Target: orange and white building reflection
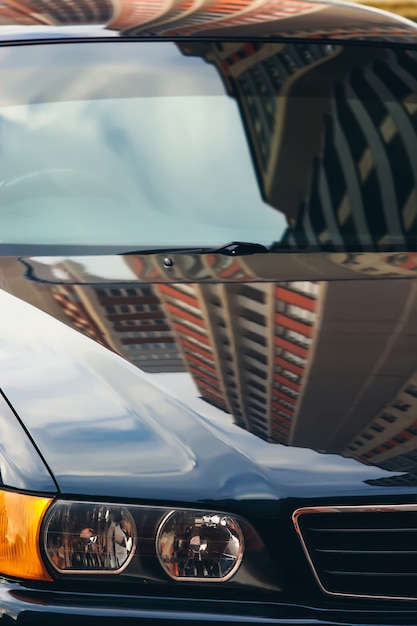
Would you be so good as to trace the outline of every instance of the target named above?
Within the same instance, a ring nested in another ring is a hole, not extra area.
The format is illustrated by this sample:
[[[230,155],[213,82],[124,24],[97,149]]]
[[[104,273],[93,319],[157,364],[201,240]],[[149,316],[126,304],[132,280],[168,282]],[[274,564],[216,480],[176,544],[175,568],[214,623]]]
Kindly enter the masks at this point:
[[[163,0],[97,0],[43,0],[2,0],[0,7],[0,19],[2,23],[29,24],[74,25],[78,24],[107,26],[107,28],[135,35],[156,33],[163,36],[180,36],[201,33],[212,28],[248,25],[266,20],[276,20],[316,11],[323,7],[320,3],[306,0],[228,0]]]
[[[323,6],[318,3],[305,0],[233,0],[226,2],[215,0],[156,0],[149,2],[141,0],[3,0],[0,6],[0,23],[21,24],[49,24],[58,25],[95,24],[119,31],[126,32],[131,35],[156,33],[160,35],[171,35],[180,36],[203,32],[214,27],[229,27],[245,25],[265,19],[276,20],[316,11]]]
[[[397,473],[407,472],[404,482],[417,482],[417,294],[414,280],[391,280],[388,298],[385,280],[355,280],[327,282],[302,281],[260,282],[250,275],[251,258],[208,255],[184,258],[184,274],[190,270],[188,263],[203,279],[197,283],[186,281],[164,282],[164,274],[157,274],[158,258],[151,255],[124,259],[139,273],[138,280],[123,284],[100,282],[89,274],[90,283],[82,284],[83,270],[73,260],[33,269],[38,282],[20,281],[21,265],[6,259],[1,265],[7,278],[2,287],[33,304],[40,302],[46,311],[150,373],[190,372],[202,399],[230,415],[236,424],[269,442],[316,449],[324,453],[335,453]],[[153,284],[143,282],[143,275],[152,276]]]
[[[156,290],[146,283],[108,284],[99,282],[83,285],[82,271],[75,261],[60,261],[53,265],[44,266],[41,307],[88,337],[124,357],[141,369],[149,373],[162,372],[185,372],[185,364],[176,344],[176,338],[170,325],[164,308]],[[27,281],[25,292],[19,294],[23,299],[33,303],[37,300],[36,288],[40,284]]]
[[[290,25],[288,32],[299,37],[314,34],[319,37],[324,34],[337,38],[346,38],[368,34],[383,37],[411,32],[410,26],[399,21],[394,23],[369,12],[367,18],[369,23],[365,26],[363,18],[353,23],[349,20],[352,12],[335,2],[321,2],[313,0],[151,0],[65,0],[3,0],[0,4],[0,24],[51,25],[96,25],[131,35],[155,35],[173,37],[208,34],[214,29],[245,27],[260,23],[267,24],[267,34],[276,27],[278,23],[284,20],[284,27],[280,26],[281,32]],[[416,5],[413,0],[355,0],[361,4],[375,6],[413,19],[417,18]],[[319,19],[313,26],[304,18],[322,11],[330,17],[330,21]],[[292,18],[302,18],[294,24]],[[345,27],[345,17],[349,21]]]
[[[320,284],[310,282],[300,283],[283,283],[278,286],[272,283],[184,285],[160,285],[155,288],[164,305],[184,359],[203,399],[231,414],[237,424],[268,441],[289,443],[302,391],[303,376],[312,351],[320,290]]]

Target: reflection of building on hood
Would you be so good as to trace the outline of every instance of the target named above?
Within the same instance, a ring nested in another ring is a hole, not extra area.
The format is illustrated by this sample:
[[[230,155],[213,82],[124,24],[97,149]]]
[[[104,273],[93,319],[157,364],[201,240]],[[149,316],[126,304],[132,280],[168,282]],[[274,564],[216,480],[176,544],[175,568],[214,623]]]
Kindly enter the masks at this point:
[[[412,277],[417,275],[417,252],[399,252],[385,253],[357,252],[355,253],[337,253],[329,255],[329,259],[334,263],[364,275],[390,278],[391,277]]]
[[[417,466],[417,379],[412,370],[407,374],[399,357],[403,352],[403,343],[406,337],[412,355],[414,343],[417,300],[410,281],[397,281],[396,302],[386,303],[385,281],[374,281],[370,291],[368,281],[321,283],[304,281],[273,284],[160,285],[156,288],[188,368],[203,400],[232,415],[236,424],[269,442],[311,447],[324,452],[338,453],[392,471],[410,471]],[[397,308],[401,310],[406,302],[410,310],[401,331],[392,332]],[[380,315],[381,307],[385,307],[386,322],[382,329],[374,328],[373,321]],[[390,376],[377,376],[374,370],[377,365],[389,368]],[[381,412],[381,398],[391,395],[390,402]],[[353,407],[353,413],[346,419],[349,407]],[[415,369],[415,360],[409,366]]]
[[[372,486],[389,487],[417,487],[417,473],[408,473],[406,474],[397,475],[384,478],[375,479],[371,479],[364,481],[368,484]]]
[[[321,284],[306,281],[296,283],[264,284],[162,285],[155,287],[167,313],[185,361],[203,399],[222,410],[231,414],[238,425],[268,441],[278,443],[290,443],[292,430],[295,424],[304,373],[311,355],[318,317],[319,302],[323,292]]]
[[[412,472],[417,473],[417,372],[415,372],[404,382],[399,391],[389,404],[360,432],[348,444],[345,451],[347,455],[367,463],[375,464],[384,469],[391,471]]]
[[[117,353],[127,357],[141,369],[149,373],[161,371],[168,372],[177,372],[184,371],[185,367],[177,347],[173,333],[154,287],[146,284],[134,284],[124,287],[107,287],[106,283],[101,283],[90,276],[91,284],[82,284],[85,278],[82,268],[75,261],[67,260],[52,266],[43,266],[35,263],[31,270],[37,277],[37,281],[57,283],[49,286],[51,296],[61,310],[60,319],[94,340]],[[28,290],[24,298],[31,302],[30,282],[27,282]],[[59,270],[61,278],[57,280],[57,270]]]

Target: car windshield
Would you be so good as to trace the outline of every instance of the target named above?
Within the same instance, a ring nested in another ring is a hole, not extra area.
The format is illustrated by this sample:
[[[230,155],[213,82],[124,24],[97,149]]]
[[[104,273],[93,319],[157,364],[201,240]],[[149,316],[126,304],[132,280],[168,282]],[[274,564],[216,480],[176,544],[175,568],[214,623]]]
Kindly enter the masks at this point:
[[[163,247],[219,246],[231,241],[256,242],[288,250],[402,250],[415,246],[417,225],[417,53],[404,49],[307,44],[200,42],[129,42],[113,40],[108,42],[50,44],[0,48],[0,154],[0,246],[14,244],[120,246],[121,251]]]

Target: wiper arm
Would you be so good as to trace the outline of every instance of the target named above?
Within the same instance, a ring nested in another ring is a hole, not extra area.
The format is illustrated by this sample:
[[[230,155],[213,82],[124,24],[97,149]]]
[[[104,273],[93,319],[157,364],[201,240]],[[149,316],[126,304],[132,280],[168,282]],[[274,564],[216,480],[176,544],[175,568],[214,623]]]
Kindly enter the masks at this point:
[[[269,249],[263,245],[258,243],[244,242],[233,242],[216,250],[217,253],[222,254],[229,256],[242,256],[254,254],[264,254],[269,252]]]
[[[149,249],[143,249],[119,253],[122,255],[139,255],[162,254],[222,254],[228,256],[242,256],[256,254],[262,254],[269,253],[269,249],[263,245],[258,243],[244,242],[232,242],[220,247],[196,247],[186,248],[164,247]]]

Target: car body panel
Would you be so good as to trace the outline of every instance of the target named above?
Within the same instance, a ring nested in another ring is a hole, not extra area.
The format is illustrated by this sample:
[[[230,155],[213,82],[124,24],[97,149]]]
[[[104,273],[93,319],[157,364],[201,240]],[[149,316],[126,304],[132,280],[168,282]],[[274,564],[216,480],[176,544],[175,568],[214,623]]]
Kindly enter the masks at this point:
[[[0,243],[0,385],[15,425],[23,424],[32,442],[21,455],[40,455],[55,481],[60,499],[213,510],[241,516],[256,529],[258,569],[243,568],[223,585],[183,584],[163,579],[163,571],[148,580],[138,572],[117,578],[58,580],[41,584],[1,579],[0,605],[4,618],[41,622],[111,620],[119,622],[314,623],[416,623],[415,601],[399,597],[328,597],[317,583],[293,522],[294,511],[301,508],[415,504],[417,481],[417,283],[415,253],[416,146],[410,128],[415,112],[415,51],[393,45],[415,42],[416,25],[385,14],[348,5],[321,5],[305,2],[296,16],[268,23],[252,4],[242,17],[254,20],[228,27],[196,13],[201,29],[154,19],[139,28],[131,19],[117,26],[100,13],[101,22],[110,25],[112,47],[121,37],[173,38],[181,54],[214,63],[229,94],[237,98],[236,114],[242,116],[242,135],[248,142],[262,196],[274,209],[281,210],[277,189],[286,179],[296,181],[285,195],[286,248],[274,243],[264,254],[235,255],[221,251],[180,251],[175,247],[155,253],[127,248]],[[297,95],[325,74],[317,89],[326,94],[343,83],[331,125],[328,104],[307,116],[300,107],[284,107],[288,126],[272,125],[269,138],[276,169],[262,178],[261,142],[255,140],[257,124],[232,78],[264,61],[279,61],[289,52],[287,86]],[[19,24],[6,29],[2,44],[82,40],[86,46],[101,36],[101,28],[60,32],[58,14],[44,27],[45,14],[37,12],[42,28],[33,27],[34,9],[27,8],[24,17],[8,16]],[[389,103],[385,119],[368,115],[366,94],[353,108],[364,137],[353,168],[348,135],[338,135],[353,87],[363,87],[363,74],[377,90],[376,104]],[[330,46],[326,49],[327,74],[309,48],[290,43],[273,50],[235,41],[243,37],[350,39],[391,42],[386,48]],[[329,210],[333,163],[319,130],[336,140],[345,175],[343,192],[352,202],[342,202],[337,211]],[[397,97],[385,97],[394,67],[410,89]],[[363,224],[371,205],[377,233],[373,241]],[[44,494],[48,486],[26,483],[6,487]],[[362,205],[359,187],[365,188],[373,173],[374,191]],[[382,156],[372,172],[371,149],[383,143]],[[294,81],[291,58],[300,59],[298,79]],[[400,161],[391,146],[393,139],[404,148]],[[274,565],[271,583],[262,550]],[[229,38],[229,43],[197,40],[216,36]],[[296,237],[301,249],[292,253],[290,244]],[[78,7],[65,23],[71,23],[81,13]],[[272,132],[284,128],[282,143]]]
[[[48,460],[62,493],[111,497],[193,501],[207,500],[242,500],[260,497],[273,500],[288,497],[385,495],[398,493],[392,488],[383,489],[384,481],[391,473],[351,452],[347,446],[398,397],[415,372],[417,287],[416,280],[343,281],[299,283],[299,289],[315,288],[314,298],[299,294],[297,299],[307,307],[320,304],[320,313],[308,332],[316,334],[308,358],[308,373],[299,385],[289,382],[295,414],[290,431],[275,431],[272,410],[280,396],[271,396],[264,409],[264,431],[257,430],[256,419],[230,414],[231,390],[225,390],[225,374],[218,369],[217,392],[209,376],[201,374],[187,346],[186,332],[178,319],[189,301],[195,305],[190,319],[202,319],[200,340],[214,353],[212,366],[217,367],[216,350],[220,350],[210,314],[215,311],[209,300],[219,288],[228,307],[233,329],[246,321],[234,311],[232,301],[244,300],[244,284],[219,283],[205,287],[194,284],[155,285],[142,295],[143,283],[114,284],[69,285],[34,282],[25,278],[23,273],[7,281],[16,293],[58,318],[59,322],[2,291],[3,321],[9,330],[2,340],[2,389],[27,426],[44,458]],[[298,293],[286,283],[253,282],[250,287],[270,300],[256,306],[266,314],[275,307],[277,289],[296,298]],[[165,346],[153,345],[147,323],[154,313],[115,313],[115,306],[143,308],[153,303],[158,310],[157,323],[165,334]],[[148,361],[136,361],[139,347],[129,337],[132,326],[118,327],[117,318],[128,318],[151,351]],[[259,326],[255,327],[266,347],[272,349],[280,339],[275,326]],[[253,359],[246,357],[240,361],[239,380],[256,381],[250,371]],[[375,461],[407,453],[411,443],[405,442],[393,453],[377,455]],[[250,402],[250,390],[241,389],[240,402]],[[78,330],[83,329],[86,337],[63,325],[62,321]],[[293,344],[294,355],[308,351]],[[65,265],[59,259],[57,266],[63,273]],[[402,431],[412,418],[405,418]],[[229,341],[240,340],[231,333]],[[400,432],[398,423],[390,428]],[[248,331],[256,324],[247,322]]]
[[[70,7],[63,1],[48,5],[42,2],[20,0],[20,2],[6,2],[0,14],[0,39],[18,41],[51,39],[60,40],[70,37],[86,38],[111,37],[116,33],[123,37],[202,38],[210,39],[219,38],[229,39],[282,37],[303,39],[311,37],[325,39],[412,42],[416,35],[416,26],[412,21],[377,9],[347,3],[319,2],[304,0],[296,3],[289,1],[261,2],[253,3],[248,0],[238,3],[194,3],[182,9],[174,3],[165,7],[157,3],[151,6],[144,0],[136,0],[134,4],[122,1],[118,4],[104,0],[90,0],[89,5],[75,2]]]
[[[0,446],[1,468],[0,480],[2,485],[5,486],[28,491],[57,493],[56,485],[46,465],[42,460],[27,431],[18,419],[4,396],[0,391],[0,419],[2,436]]]
[[[46,626],[53,626],[58,619],[65,626],[72,626],[80,621],[95,626],[103,622],[109,626],[142,624],[179,624],[189,621],[198,624],[239,624],[306,625],[355,624],[359,626],[372,623],[369,613],[366,609],[344,607],[340,612],[335,607],[316,607],[308,605],[297,605],[293,603],[279,603],[272,600],[263,603],[253,602],[242,597],[237,601],[200,598],[151,597],[143,596],[131,598],[113,593],[98,593],[94,595],[86,593],[73,593],[69,604],[68,594],[46,590],[29,590],[17,583],[8,582],[0,587],[0,600],[7,616],[19,615],[19,621],[23,624],[41,623]],[[384,625],[395,624],[394,613],[388,609],[374,611],[373,617],[379,618],[377,624]],[[411,606],[403,611],[404,623],[413,624],[416,619],[416,613]]]

